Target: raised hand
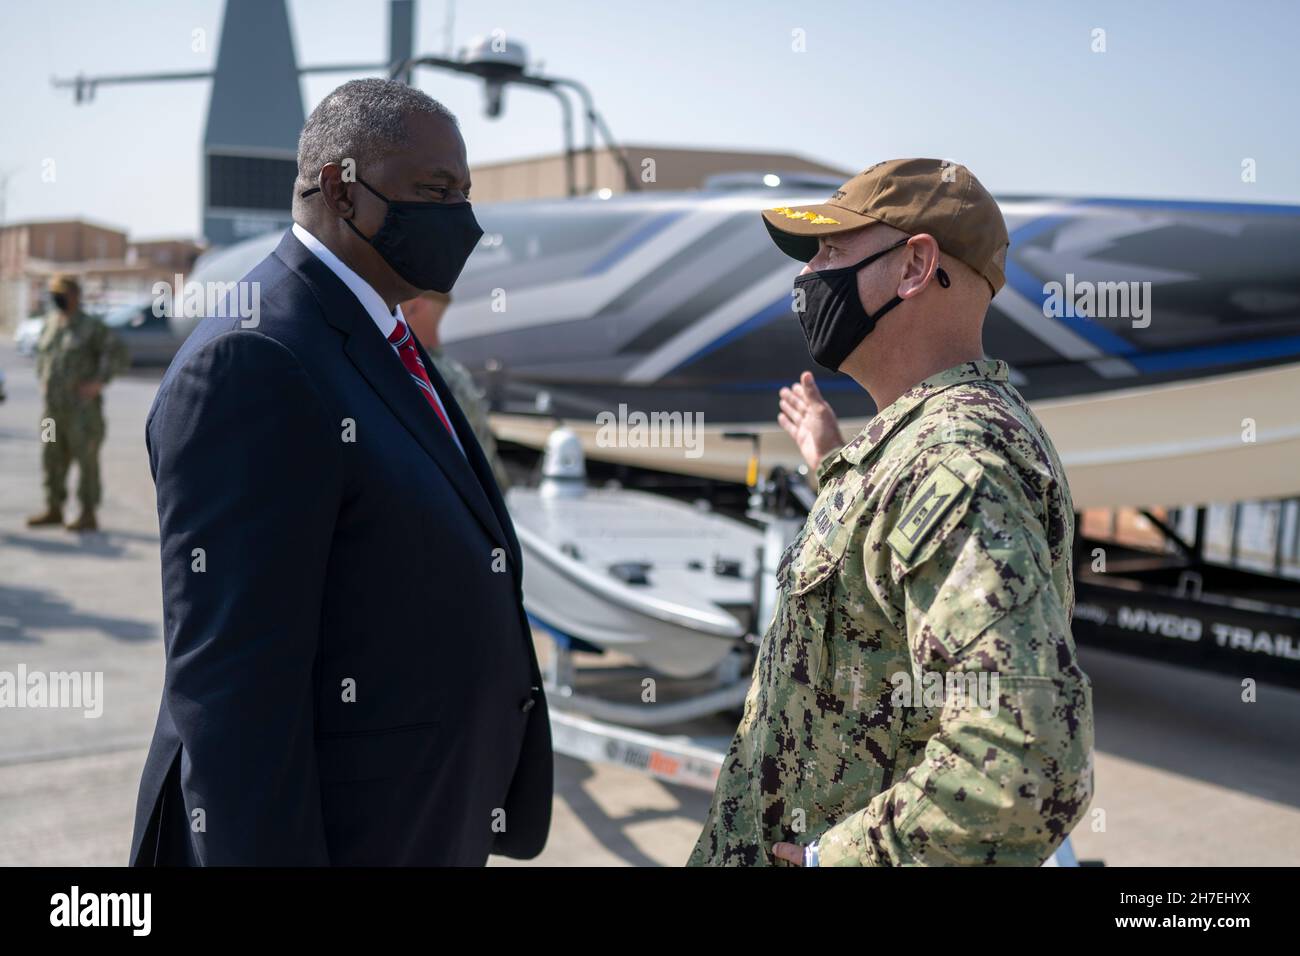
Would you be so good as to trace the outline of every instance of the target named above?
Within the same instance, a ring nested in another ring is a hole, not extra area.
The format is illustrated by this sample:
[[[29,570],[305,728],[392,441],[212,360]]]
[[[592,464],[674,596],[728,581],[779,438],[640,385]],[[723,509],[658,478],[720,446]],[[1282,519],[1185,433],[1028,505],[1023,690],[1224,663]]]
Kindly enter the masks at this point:
[[[796,384],[780,389],[780,409],[777,422],[792,437],[810,470],[814,472],[824,457],[844,444],[835,413],[820,392],[810,371],[804,371]]]

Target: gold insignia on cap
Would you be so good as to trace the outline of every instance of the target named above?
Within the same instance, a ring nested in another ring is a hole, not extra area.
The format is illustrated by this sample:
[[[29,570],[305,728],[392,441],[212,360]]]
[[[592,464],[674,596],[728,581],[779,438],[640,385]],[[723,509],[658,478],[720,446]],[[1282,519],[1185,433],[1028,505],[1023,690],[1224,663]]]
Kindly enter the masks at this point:
[[[841,224],[838,220],[808,211],[800,212],[788,207],[772,207],[771,211],[790,219],[807,221],[812,224],[832,224],[837,225]]]

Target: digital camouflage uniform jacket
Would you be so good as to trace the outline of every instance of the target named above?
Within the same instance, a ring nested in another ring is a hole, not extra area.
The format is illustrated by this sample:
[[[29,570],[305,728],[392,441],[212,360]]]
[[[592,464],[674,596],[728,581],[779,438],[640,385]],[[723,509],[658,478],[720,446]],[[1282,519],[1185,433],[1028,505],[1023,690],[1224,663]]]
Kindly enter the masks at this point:
[[[99,401],[88,402],[77,395],[77,386],[90,381],[105,383],[129,366],[129,354],[126,347],[101,320],[80,311],[67,321],[60,321],[58,314],[53,312],[47,315],[35,349],[36,373],[46,408],[66,409],[91,415],[101,415]]]
[[[819,843],[820,865],[1041,864],[1082,817],[1091,799],[1093,728],[1090,681],[1078,664],[1069,625],[1074,603],[1071,558],[1075,515],[1064,471],[1049,438],[1009,379],[1005,362],[985,360],[956,366],[918,384],[878,414],[858,436],[819,465],[820,492],[807,522],[779,563],[779,606],[762,642],[743,716],[724,763],[707,821],[689,862],[693,865],[770,865],[775,842]],[[989,690],[989,695],[938,692],[959,675],[967,691]]]

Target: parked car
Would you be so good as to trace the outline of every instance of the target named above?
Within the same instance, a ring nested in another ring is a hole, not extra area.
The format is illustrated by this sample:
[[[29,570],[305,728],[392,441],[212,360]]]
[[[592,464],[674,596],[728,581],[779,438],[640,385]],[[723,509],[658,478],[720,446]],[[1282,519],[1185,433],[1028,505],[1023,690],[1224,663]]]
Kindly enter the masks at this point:
[[[20,321],[15,331],[14,340],[19,354],[29,357],[33,355],[42,330],[44,326],[44,315],[36,315]]]
[[[115,332],[127,346],[133,365],[168,365],[182,341],[170,327],[168,315],[155,316],[151,301],[115,307],[104,313],[93,313]],[[24,356],[32,356],[44,326],[45,315],[37,315],[19,322],[14,338],[17,351]]]
[[[133,365],[166,365],[170,363],[182,341],[170,327],[168,314],[154,315],[152,300],[143,304],[139,303],[110,309],[103,317],[104,323],[112,329],[127,346]]]

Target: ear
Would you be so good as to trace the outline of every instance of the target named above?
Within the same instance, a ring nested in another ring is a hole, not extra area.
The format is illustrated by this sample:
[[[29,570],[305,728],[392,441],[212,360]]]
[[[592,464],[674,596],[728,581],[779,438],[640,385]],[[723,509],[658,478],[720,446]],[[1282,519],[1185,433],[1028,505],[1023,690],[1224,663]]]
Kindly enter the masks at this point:
[[[939,264],[939,246],[931,234],[921,233],[910,238],[904,254],[904,270],[896,294],[905,300],[921,294],[933,279]]]
[[[349,187],[353,184],[343,179],[343,167],[337,163],[328,163],[322,169],[319,175],[318,182],[323,202],[331,211],[343,218],[351,219],[356,211],[351,199]]]

